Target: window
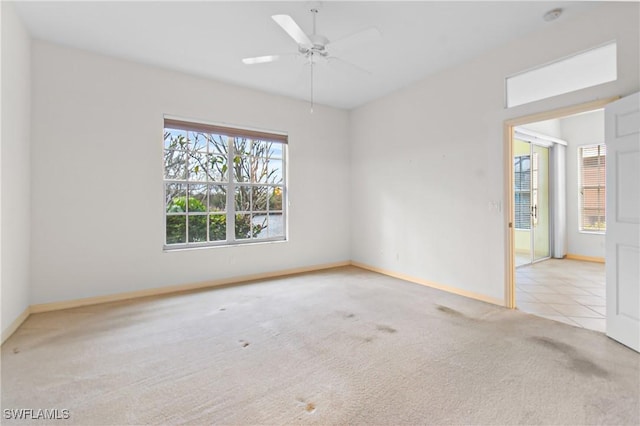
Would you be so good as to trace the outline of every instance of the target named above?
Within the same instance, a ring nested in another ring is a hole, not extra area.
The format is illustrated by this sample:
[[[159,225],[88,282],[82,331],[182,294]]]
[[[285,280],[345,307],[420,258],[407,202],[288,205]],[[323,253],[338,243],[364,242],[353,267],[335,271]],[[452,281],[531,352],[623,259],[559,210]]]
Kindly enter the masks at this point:
[[[287,136],[277,134],[165,119],[164,126],[165,245],[165,249],[235,244],[251,242],[286,240],[286,182],[285,169]]]
[[[582,89],[612,81],[617,80],[617,42],[612,42],[539,67],[506,78],[506,107],[512,107]]]
[[[530,215],[531,197],[531,164],[529,155],[514,156],[514,173],[515,213],[515,229],[529,230],[531,226]]]
[[[578,148],[579,174],[579,230],[587,232],[597,232],[604,233],[606,230],[605,209],[606,199],[605,182],[606,170],[606,148],[604,144],[585,146]]]

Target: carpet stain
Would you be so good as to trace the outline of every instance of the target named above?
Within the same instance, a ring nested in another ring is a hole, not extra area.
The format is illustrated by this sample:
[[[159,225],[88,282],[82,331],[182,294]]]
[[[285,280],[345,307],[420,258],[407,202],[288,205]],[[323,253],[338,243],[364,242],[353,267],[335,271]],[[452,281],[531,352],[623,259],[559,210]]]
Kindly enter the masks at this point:
[[[563,353],[569,360],[569,367],[573,370],[585,376],[594,376],[604,378],[609,376],[609,372],[593,362],[581,356],[579,352],[572,346],[547,337],[534,336],[528,339],[536,343],[546,347]]]
[[[221,308],[218,310],[223,311],[227,310],[225,309],[227,308]]]
[[[303,398],[299,397],[295,399],[300,405],[304,406],[304,410],[309,414],[313,413],[316,409],[316,405],[312,402],[308,402]]]
[[[248,342],[243,340],[239,340],[239,342],[243,348],[245,348],[249,346],[251,344]]]
[[[437,309],[442,312],[453,316],[461,317],[466,318],[466,316],[462,313],[456,310],[446,306],[438,305],[437,304]]]
[[[365,341],[363,342],[369,343],[373,341],[375,339],[372,337],[366,337],[362,339]]]
[[[20,351],[17,347],[15,348],[13,348],[13,352],[14,354],[18,354]]]
[[[389,326],[385,325],[377,325],[377,329],[380,331],[388,333],[396,333],[397,331],[397,330]]]
[[[354,318],[355,316],[356,315],[352,313],[348,313],[348,314],[343,315],[343,318]]]

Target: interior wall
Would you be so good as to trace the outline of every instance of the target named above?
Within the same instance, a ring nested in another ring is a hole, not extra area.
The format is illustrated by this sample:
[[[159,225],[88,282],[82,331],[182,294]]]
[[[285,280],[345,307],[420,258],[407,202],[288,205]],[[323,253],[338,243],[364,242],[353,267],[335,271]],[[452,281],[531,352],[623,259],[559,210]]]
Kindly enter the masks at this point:
[[[546,30],[522,38],[472,61],[428,78],[351,112],[351,236],[352,258],[358,262],[504,301],[506,274],[507,214],[504,210],[506,194],[504,164],[505,145],[503,129],[504,120],[583,103],[601,98],[632,93],[639,89],[639,5],[632,3],[612,3],[597,7],[581,16],[557,21]],[[504,109],[504,77],[604,43],[613,39],[618,41],[618,80],[612,82],[509,109]]]
[[[567,218],[568,254],[605,258],[605,234],[579,232],[579,192],[578,147],[585,145],[604,143],[605,138],[604,123],[604,109],[586,114],[577,115],[561,119],[560,124],[563,139],[567,141]]]
[[[0,275],[1,325],[3,337],[11,325],[29,305],[30,267],[29,263],[31,198],[30,185],[30,101],[31,97],[30,84],[30,51],[31,41],[29,35],[9,2],[0,2],[1,18],[1,61],[2,65],[1,86],[1,181],[0,222],[1,236]]]
[[[307,103],[196,77],[124,61],[38,41],[33,43],[33,198],[38,205],[33,214],[33,304],[52,302],[188,283],[193,283],[349,260],[348,203],[348,115],[346,111],[316,106],[312,115]],[[199,120],[289,132],[289,242],[284,242],[163,252],[163,114]]]

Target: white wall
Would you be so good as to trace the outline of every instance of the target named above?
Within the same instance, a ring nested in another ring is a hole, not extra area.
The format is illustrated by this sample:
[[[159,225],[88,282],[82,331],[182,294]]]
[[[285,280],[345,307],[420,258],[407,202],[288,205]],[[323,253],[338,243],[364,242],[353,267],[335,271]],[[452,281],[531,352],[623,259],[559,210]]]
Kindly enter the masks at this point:
[[[348,112],[317,106],[312,115],[306,103],[187,75],[132,63],[41,42],[34,42],[33,47],[33,234],[33,303],[37,304],[224,278],[349,260],[348,203]],[[289,132],[289,242],[163,252],[163,172],[162,149],[163,113],[188,118]]]
[[[505,206],[503,122],[507,119],[585,102],[604,97],[633,93],[639,89],[639,8],[637,3],[610,3],[573,19],[562,19],[549,26],[548,30],[527,36],[468,63],[427,78],[407,88],[351,112],[351,157],[352,257],[355,261],[497,299],[504,300],[507,221],[504,210],[493,208],[495,203]],[[613,39],[618,41],[618,81],[609,83],[506,110],[504,106],[504,77],[606,42]]]
[[[579,195],[578,178],[578,147],[585,145],[603,143],[605,135],[604,126],[604,111],[600,110],[587,114],[582,114],[562,119],[560,123],[562,138],[568,142],[567,151],[567,207],[568,253],[578,255],[605,258],[605,236],[601,234],[578,232],[579,222],[579,206],[578,199]]]
[[[0,214],[1,244],[0,269],[1,326],[3,335],[10,325],[29,306],[29,282],[30,278],[29,265],[31,195],[30,190],[30,69],[30,37],[17,16],[11,3],[1,1],[1,60],[2,64],[1,87],[1,202]]]

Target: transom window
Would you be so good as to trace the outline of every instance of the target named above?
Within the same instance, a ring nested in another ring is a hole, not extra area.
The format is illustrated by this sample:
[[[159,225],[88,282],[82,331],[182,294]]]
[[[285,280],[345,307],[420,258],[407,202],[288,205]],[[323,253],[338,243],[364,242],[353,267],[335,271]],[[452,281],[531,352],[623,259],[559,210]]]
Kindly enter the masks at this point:
[[[606,229],[605,211],[606,199],[605,183],[606,177],[606,147],[603,143],[597,145],[583,146],[578,149],[579,163],[579,195],[579,230],[585,232],[593,232],[604,233]]]
[[[177,248],[235,244],[262,241],[286,240],[286,182],[285,169],[287,136],[262,132],[165,119],[164,126],[165,243],[165,248]]]

